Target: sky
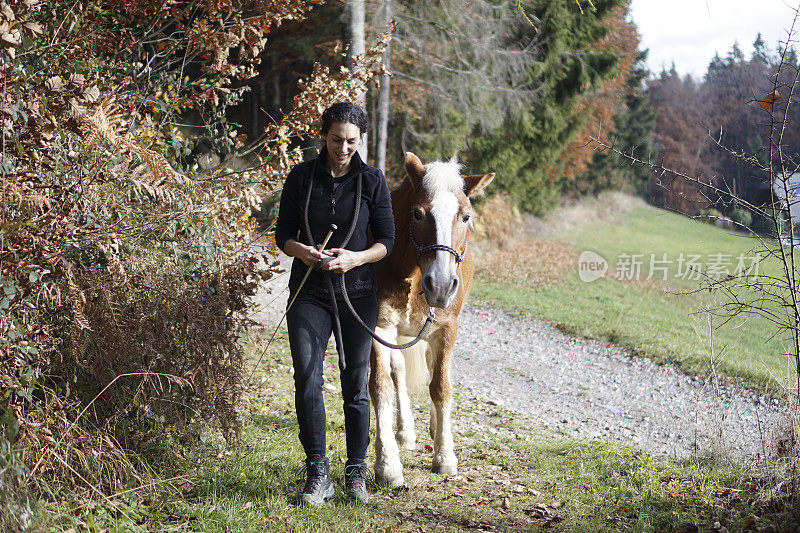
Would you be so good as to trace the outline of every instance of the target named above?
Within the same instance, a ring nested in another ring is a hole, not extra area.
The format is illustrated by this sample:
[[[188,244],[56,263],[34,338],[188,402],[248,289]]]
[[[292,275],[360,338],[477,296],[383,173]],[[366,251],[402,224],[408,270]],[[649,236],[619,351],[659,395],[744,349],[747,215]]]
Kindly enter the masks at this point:
[[[664,67],[669,69],[674,61],[676,69],[680,74],[689,74],[698,79],[702,78],[706,68],[717,51],[723,58],[737,40],[746,56],[750,56],[757,33],[761,32],[770,51],[774,50],[779,40],[785,41],[794,16],[793,7],[797,7],[800,1],[770,0],[631,0],[631,15],[638,28],[641,38],[640,48],[649,49],[648,64],[652,72],[657,73]],[[800,40],[800,32],[793,37]],[[796,29],[800,30],[800,20]]]

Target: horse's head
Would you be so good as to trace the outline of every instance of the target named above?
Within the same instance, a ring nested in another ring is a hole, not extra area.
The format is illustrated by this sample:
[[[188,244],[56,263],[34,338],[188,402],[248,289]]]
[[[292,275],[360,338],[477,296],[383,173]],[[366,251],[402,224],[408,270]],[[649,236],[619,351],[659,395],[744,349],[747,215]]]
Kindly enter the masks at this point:
[[[413,187],[415,195],[411,208],[409,228],[398,228],[399,231],[408,230],[419,254],[419,264],[422,274],[422,286],[428,305],[432,307],[446,308],[452,303],[458,291],[459,278],[457,269],[466,251],[467,233],[472,226],[472,210],[469,198],[478,195],[494,179],[495,173],[465,176],[460,174],[461,167],[454,156],[449,162],[438,161],[423,165],[419,158],[411,152],[407,152],[405,162],[407,177]]]

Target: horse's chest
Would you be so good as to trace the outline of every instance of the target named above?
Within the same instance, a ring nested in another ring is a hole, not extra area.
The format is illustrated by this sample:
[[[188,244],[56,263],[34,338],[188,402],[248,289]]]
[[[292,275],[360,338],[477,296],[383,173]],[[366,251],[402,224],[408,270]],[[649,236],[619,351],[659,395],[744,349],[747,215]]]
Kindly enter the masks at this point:
[[[417,331],[426,320],[428,308],[419,306],[412,303],[394,302],[396,305],[386,305],[385,301],[381,308],[381,321],[388,325],[394,325],[400,334],[405,334],[416,328]]]
[[[429,309],[422,298],[411,289],[414,285],[413,280],[407,280],[403,291],[396,291],[392,294],[381,294],[381,322],[387,325],[395,326],[401,335],[414,329],[418,331],[428,316]]]

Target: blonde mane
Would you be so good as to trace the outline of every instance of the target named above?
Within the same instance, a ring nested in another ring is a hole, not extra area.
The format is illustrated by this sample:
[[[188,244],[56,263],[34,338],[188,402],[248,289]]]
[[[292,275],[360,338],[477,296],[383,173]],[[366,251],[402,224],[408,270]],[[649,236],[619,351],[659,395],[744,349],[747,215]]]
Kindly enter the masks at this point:
[[[452,159],[446,162],[440,161],[434,161],[426,165],[426,172],[422,181],[423,187],[429,194],[433,198],[443,193],[457,193],[463,190],[464,186],[464,182],[460,172],[463,165],[457,162],[455,155]]]

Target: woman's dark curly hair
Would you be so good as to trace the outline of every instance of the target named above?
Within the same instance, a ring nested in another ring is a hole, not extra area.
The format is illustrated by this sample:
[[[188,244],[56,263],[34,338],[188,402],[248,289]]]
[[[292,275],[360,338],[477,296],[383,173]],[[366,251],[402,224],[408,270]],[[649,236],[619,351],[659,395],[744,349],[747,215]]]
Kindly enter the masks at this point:
[[[358,127],[362,136],[367,130],[368,121],[365,111],[358,105],[348,102],[339,102],[333,104],[322,113],[322,125],[321,130],[323,135],[327,134],[332,124],[336,122],[346,123],[350,123]]]

